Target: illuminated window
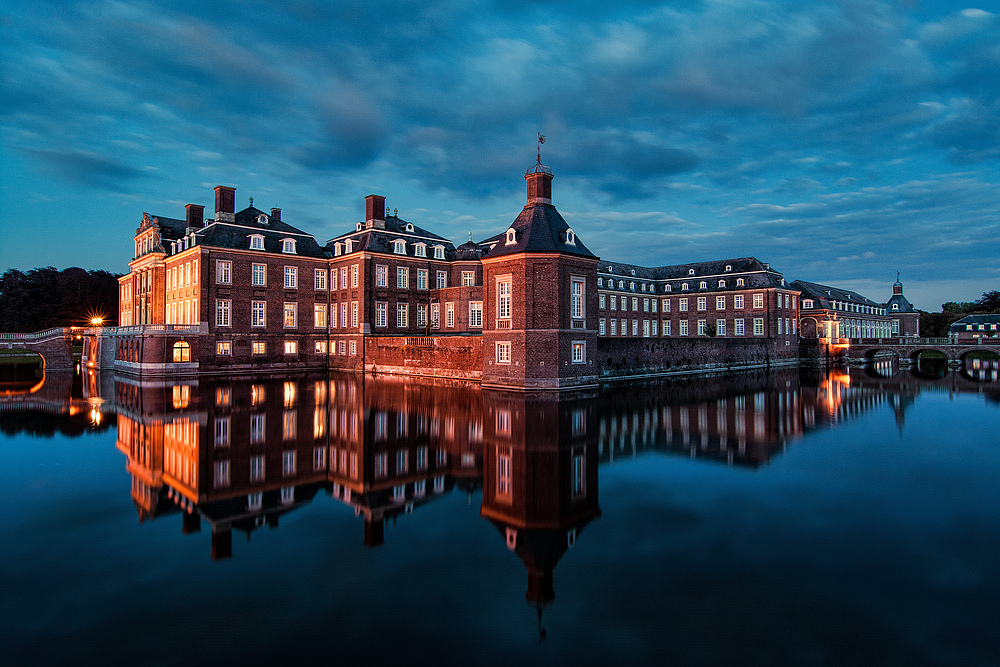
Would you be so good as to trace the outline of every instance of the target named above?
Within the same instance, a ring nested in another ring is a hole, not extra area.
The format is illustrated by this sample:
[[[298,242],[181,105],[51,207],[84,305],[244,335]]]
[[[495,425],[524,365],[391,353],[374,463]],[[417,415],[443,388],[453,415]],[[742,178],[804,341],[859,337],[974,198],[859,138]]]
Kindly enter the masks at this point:
[[[572,363],[577,364],[581,364],[586,363],[586,346],[585,342],[579,341],[572,342]]]
[[[511,342],[498,342],[496,345],[496,362],[502,364],[510,364],[511,360]]]
[[[252,354],[257,355],[262,355],[266,353],[266,345],[264,341],[252,341]]]
[[[217,341],[217,356],[232,356],[232,341]]]
[[[283,321],[283,326],[286,328],[296,328],[297,304],[295,303],[284,303],[284,308],[283,312],[284,316]]]
[[[323,304],[314,304],[314,328],[326,328],[326,318],[327,306]]]
[[[326,354],[328,349],[328,345],[327,341],[315,341],[315,353],[320,354]]]
[[[190,344],[184,341],[178,341],[173,346],[173,362],[176,363],[190,362]]]
[[[284,341],[284,353],[289,355],[293,355],[298,353],[298,346],[297,341]]]

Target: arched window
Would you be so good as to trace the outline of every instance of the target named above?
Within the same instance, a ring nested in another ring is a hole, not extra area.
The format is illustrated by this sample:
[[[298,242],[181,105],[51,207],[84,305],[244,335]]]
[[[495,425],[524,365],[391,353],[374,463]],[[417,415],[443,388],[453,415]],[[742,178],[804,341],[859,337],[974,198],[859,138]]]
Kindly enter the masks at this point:
[[[743,278],[738,278],[736,283],[738,287],[741,287],[745,285],[745,282]]]
[[[190,344],[184,341],[178,341],[173,346],[173,362],[175,363],[190,362]]]
[[[705,281],[701,281],[699,284],[699,288],[702,289],[706,289],[707,287],[707,282]]]
[[[726,281],[724,280],[719,280],[718,283],[718,287],[721,288],[722,288],[726,287]]]
[[[672,287],[670,284],[666,284],[664,287],[664,291],[667,292],[672,292]]]
[[[688,274],[689,275],[695,275],[695,270],[693,269],[689,269]]]
[[[516,236],[516,232],[513,228],[506,230],[506,240],[505,245],[513,245],[517,243]]]
[[[681,285],[682,292],[688,290],[689,286],[687,282],[683,282]]]
[[[566,234],[566,243],[569,245],[575,245],[575,232],[571,229],[567,229]]]
[[[406,242],[403,240],[395,240],[393,243],[393,252],[396,254],[406,254]]]
[[[436,245],[434,248],[434,259],[445,259],[444,249],[445,250],[444,246]],[[492,245],[491,248],[492,250]]]
[[[599,277],[597,281],[598,287],[603,287],[603,278]]]
[[[282,239],[282,253],[292,254],[296,254],[296,240],[289,238],[285,238],[287,239]]]

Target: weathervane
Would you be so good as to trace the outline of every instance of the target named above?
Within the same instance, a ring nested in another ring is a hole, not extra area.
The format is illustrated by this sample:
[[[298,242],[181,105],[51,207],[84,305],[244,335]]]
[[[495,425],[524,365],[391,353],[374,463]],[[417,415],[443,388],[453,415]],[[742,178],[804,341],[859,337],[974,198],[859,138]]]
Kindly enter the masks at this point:
[[[253,205],[253,197],[250,197],[249,199],[249,203],[252,208]]]
[[[537,160],[537,164],[541,165],[540,152],[540,146],[545,143],[545,136],[538,132],[537,137],[537,154],[536,158]]]

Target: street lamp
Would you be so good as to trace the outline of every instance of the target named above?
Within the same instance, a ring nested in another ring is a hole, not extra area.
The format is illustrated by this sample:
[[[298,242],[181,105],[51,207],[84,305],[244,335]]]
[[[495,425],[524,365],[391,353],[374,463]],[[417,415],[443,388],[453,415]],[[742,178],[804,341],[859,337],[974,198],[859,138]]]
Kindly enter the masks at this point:
[[[96,316],[91,318],[90,322],[92,326],[101,326],[103,323],[103,318],[98,316]]]

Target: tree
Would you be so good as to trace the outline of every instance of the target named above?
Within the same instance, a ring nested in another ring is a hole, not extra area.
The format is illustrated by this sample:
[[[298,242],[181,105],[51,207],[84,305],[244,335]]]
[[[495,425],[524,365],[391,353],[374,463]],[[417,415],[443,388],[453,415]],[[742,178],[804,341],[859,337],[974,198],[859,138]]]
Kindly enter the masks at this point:
[[[979,313],[1000,313],[1000,291],[996,290],[992,290],[983,293],[982,297],[973,304],[973,311]]]
[[[91,317],[98,315],[104,317],[106,322],[113,324],[116,320],[118,307],[118,276],[103,270],[87,271],[76,266],[61,271],[53,267],[43,267],[24,272],[10,268],[0,276],[0,332],[31,332],[53,327],[87,324]]]

